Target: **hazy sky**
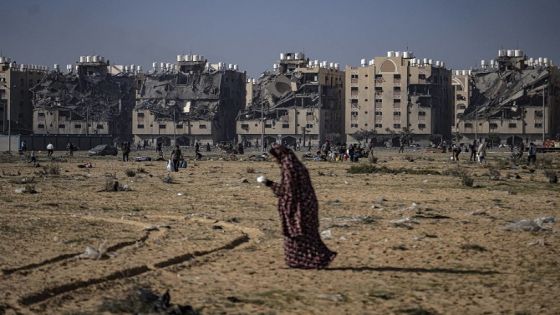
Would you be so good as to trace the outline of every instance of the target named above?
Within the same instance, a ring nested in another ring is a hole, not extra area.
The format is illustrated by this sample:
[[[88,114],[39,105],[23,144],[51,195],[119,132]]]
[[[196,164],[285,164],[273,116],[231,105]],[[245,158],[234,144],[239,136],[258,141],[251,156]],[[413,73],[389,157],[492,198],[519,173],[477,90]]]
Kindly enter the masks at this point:
[[[362,1],[222,0],[175,1],[137,0],[0,0],[0,52],[18,62],[48,65],[74,63],[80,55],[103,55],[114,64],[140,64],[150,68],[152,61],[174,62],[177,54],[197,53],[204,55],[212,62],[236,63],[254,77],[271,66],[283,51],[304,51],[309,58],[338,62],[342,65],[358,65],[360,58],[384,55],[389,50],[405,50],[407,46],[418,57],[424,57],[446,61],[448,66],[459,70],[479,65],[480,59],[493,59],[499,48],[520,48],[533,57],[548,57],[560,63],[560,30],[556,22],[560,14],[560,0],[524,0],[424,0]]]

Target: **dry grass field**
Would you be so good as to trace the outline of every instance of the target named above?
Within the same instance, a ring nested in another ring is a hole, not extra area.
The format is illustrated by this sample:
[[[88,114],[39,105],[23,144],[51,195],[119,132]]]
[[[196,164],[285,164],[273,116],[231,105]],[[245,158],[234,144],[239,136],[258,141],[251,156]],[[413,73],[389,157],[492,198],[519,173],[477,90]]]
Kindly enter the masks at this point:
[[[149,288],[159,294],[169,290],[172,304],[191,305],[199,314],[560,314],[560,240],[558,223],[532,224],[533,231],[507,230],[505,226],[522,219],[533,219],[550,216],[560,217],[560,185],[549,183],[544,170],[560,170],[560,155],[549,153],[540,157],[536,168],[509,164],[506,152],[489,153],[489,163],[483,166],[463,160],[458,163],[449,160],[449,155],[421,150],[399,154],[392,150],[378,150],[376,169],[359,169],[373,173],[348,173],[351,163],[306,161],[319,199],[321,224],[326,244],[339,255],[327,270],[294,270],[285,267],[275,198],[270,190],[257,184],[255,178],[262,174],[275,181],[280,175],[276,163],[226,160],[189,161],[188,168],[172,174],[172,183],[165,183],[165,162],[159,161],[122,163],[115,157],[90,158],[81,155],[51,164],[41,153],[39,168],[1,154],[0,174],[0,314],[102,314],[135,312],[134,306],[126,301],[140,288]],[[115,179],[129,191],[103,192],[107,181]],[[99,259],[80,258],[87,246],[100,249],[103,254]],[[78,168],[84,162],[92,162],[93,168]]]

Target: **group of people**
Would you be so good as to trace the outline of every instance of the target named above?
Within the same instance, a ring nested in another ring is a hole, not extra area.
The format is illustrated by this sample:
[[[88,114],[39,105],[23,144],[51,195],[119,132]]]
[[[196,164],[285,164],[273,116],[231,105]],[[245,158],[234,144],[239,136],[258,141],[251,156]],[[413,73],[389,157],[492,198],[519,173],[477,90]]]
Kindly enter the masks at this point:
[[[372,147],[366,148],[359,144],[354,144],[338,143],[335,145],[331,145],[330,141],[326,140],[314,156],[314,160],[335,161],[345,161],[358,162],[361,157],[366,157],[369,151],[372,150]]]
[[[486,158],[488,146],[488,142],[486,140],[482,140],[479,144],[476,139],[470,144],[468,145],[468,149],[465,148],[466,151],[470,153],[469,161],[481,163],[481,164],[486,162]],[[527,161],[527,165],[530,165],[536,163],[537,148],[535,144],[531,142],[527,148],[528,156]],[[522,142],[518,145],[511,145],[512,158],[516,159],[520,159],[523,155],[525,150],[525,146]],[[462,144],[453,144],[450,150],[452,153],[451,159],[455,161],[459,161],[459,154],[463,151],[464,145]]]

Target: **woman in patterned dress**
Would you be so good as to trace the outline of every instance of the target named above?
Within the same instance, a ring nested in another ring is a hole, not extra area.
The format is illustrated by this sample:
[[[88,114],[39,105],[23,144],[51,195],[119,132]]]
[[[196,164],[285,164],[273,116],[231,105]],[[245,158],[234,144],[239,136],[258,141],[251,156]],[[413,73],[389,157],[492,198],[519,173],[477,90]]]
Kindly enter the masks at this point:
[[[278,210],[280,215],[284,240],[285,261],[288,266],[294,268],[318,269],[327,267],[336,256],[336,252],[330,251],[322,241],[319,233],[318,202],[307,170],[291,150],[281,145],[274,145],[270,152],[277,160],[281,167],[282,178],[280,184],[262,178],[266,186],[271,187],[278,198]]]

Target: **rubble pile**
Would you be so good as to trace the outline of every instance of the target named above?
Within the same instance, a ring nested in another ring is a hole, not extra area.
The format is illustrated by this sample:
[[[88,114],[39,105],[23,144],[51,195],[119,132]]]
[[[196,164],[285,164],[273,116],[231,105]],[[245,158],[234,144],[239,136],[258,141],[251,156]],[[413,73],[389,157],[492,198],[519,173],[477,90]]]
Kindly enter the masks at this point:
[[[220,100],[222,89],[223,72],[216,72],[204,71],[206,72],[176,73],[153,73],[146,76],[139,91],[139,96],[140,100],[136,106],[136,109],[146,109],[151,111],[156,117],[156,119],[170,119],[174,117],[178,120],[184,119],[201,120],[213,120],[220,110],[219,106],[225,106]]]
[[[481,69],[474,71],[471,78],[473,89],[469,105],[466,109],[463,115],[464,119],[498,118],[517,119],[521,118],[523,111],[518,109],[527,106],[541,106],[543,89],[547,87],[551,71],[547,68],[538,68],[519,69]]]
[[[111,121],[118,118],[127,107],[132,107],[134,103],[134,77],[126,74],[112,76],[102,71],[91,73],[87,75],[79,75],[73,72],[65,73],[54,71],[47,74],[38,85],[32,88],[34,109],[59,110],[69,110],[73,120]]]

